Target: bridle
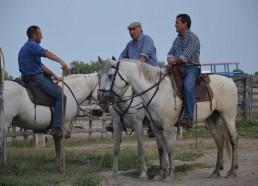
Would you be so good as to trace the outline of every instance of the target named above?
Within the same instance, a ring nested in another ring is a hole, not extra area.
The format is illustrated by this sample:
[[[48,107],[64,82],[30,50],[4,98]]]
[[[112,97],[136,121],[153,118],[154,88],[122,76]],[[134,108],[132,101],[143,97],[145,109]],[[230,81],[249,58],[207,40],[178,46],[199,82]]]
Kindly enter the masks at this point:
[[[153,85],[151,87],[140,93],[132,95],[128,100],[131,99],[129,106],[121,115],[123,116],[129,109],[133,99],[136,97],[140,96],[146,93],[154,88],[156,88],[154,93],[151,98],[145,106],[142,102],[142,107],[145,108],[152,122],[156,128],[158,128],[155,124],[155,123],[149,112],[148,107],[153,99],[157,93],[159,89],[159,86],[161,82],[167,75],[167,72],[162,78],[162,74],[160,71],[159,81]],[[113,89],[113,88],[117,74],[118,74],[121,79],[125,82],[126,86],[130,85],[129,84],[121,74],[120,75],[119,69],[120,61],[118,61],[116,66],[113,66],[112,64],[111,68],[115,69],[115,71],[113,79],[111,85],[110,90],[105,90],[101,89],[101,91],[106,92],[108,92],[119,97],[122,97],[122,95],[117,94]],[[121,117],[120,118],[121,120]]]

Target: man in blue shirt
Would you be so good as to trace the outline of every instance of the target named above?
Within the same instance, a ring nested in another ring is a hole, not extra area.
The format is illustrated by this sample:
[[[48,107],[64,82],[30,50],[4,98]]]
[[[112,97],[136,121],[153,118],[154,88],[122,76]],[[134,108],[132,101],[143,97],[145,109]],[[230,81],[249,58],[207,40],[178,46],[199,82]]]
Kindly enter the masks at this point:
[[[195,104],[195,82],[200,72],[200,64],[199,60],[200,52],[200,44],[198,36],[196,34],[192,33],[190,29],[191,25],[191,20],[189,15],[185,14],[181,14],[176,17],[175,27],[178,35],[174,41],[172,46],[167,56],[168,65],[174,66],[172,65],[182,64],[185,66],[187,74],[184,78],[184,99],[185,115],[181,121],[182,126],[189,128],[191,128],[193,123],[194,112]]]
[[[19,70],[21,72],[22,78],[30,77],[34,78],[35,82],[39,83],[44,91],[48,94],[56,99],[55,110],[54,108],[53,125],[50,134],[54,136],[62,137],[62,129],[61,131],[62,123],[62,92],[60,88],[55,84],[45,78],[44,73],[50,76],[55,80],[58,81],[60,80],[57,75],[50,70],[44,65],[43,65],[41,61],[41,57],[46,57],[51,60],[55,61],[61,64],[64,71],[68,70],[68,67],[65,62],[58,57],[54,54],[40,46],[39,43],[41,43],[42,35],[40,28],[36,26],[30,26],[27,30],[28,41],[24,44],[20,51],[18,56]],[[64,109],[66,104],[66,96],[64,96]]]
[[[123,58],[138,60],[153,66],[158,66],[158,62],[156,54],[156,48],[153,41],[151,37],[147,35],[144,35],[142,30],[141,23],[137,22],[132,22],[128,27],[129,32],[132,39],[126,46],[126,47],[122,52],[120,55],[119,59],[125,59]]]

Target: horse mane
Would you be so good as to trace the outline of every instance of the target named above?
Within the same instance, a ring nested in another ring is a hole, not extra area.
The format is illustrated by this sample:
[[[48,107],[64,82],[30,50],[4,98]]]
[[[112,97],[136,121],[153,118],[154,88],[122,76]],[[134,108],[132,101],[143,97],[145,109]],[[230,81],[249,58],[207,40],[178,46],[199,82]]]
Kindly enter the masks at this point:
[[[154,83],[158,81],[160,77],[161,70],[159,68],[155,67],[152,66],[145,63],[143,63],[137,60],[128,59],[125,59],[121,60],[121,63],[125,62],[132,63],[132,62],[137,64],[137,65],[139,72],[143,74],[146,79],[147,80],[151,83]]]

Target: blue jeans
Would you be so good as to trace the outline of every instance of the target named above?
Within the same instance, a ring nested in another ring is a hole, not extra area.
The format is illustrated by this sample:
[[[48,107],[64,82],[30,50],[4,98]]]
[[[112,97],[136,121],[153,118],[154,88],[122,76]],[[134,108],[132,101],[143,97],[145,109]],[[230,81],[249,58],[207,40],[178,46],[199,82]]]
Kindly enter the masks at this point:
[[[45,78],[43,74],[39,74],[39,75],[34,76],[36,82],[40,84],[43,91],[49,95],[55,98],[56,101],[54,111],[53,122],[53,126],[51,127],[62,127],[62,90],[58,86],[47,79]],[[67,98],[64,94],[64,109],[66,106],[66,102]]]
[[[195,83],[197,78],[199,74],[199,67],[197,66],[186,66],[187,75],[184,78],[184,99],[185,115],[189,118],[193,119],[194,117],[195,99]]]

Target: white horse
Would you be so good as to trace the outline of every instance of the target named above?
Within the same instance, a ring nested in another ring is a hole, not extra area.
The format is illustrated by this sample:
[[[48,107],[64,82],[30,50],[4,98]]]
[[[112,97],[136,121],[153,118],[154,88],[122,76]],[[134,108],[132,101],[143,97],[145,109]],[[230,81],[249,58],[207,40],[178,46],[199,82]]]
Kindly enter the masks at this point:
[[[118,94],[126,87],[128,82],[132,87],[134,92],[142,98],[143,102],[149,113],[148,117],[152,121],[152,125],[156,138],[157,146],[160,158],[160,171],[154,178],[154,180],[162,180],[172,182],[174,176],[173,172],[175,167],[173,161],[174,137],[174,126],[179,116],[180,109],[175,110],[175,104],[182,105],[182,101],[178,96],[174,97],[173,94],[173,89],[169,77],[165,77],[161,70],[136,61],[128,60],[120,63],[109,61],[109,65],[105,65],[110,68],[104,70],[108,72],[109,79],[106,90],[110,92],[106,92],[105,96],[112,97],[116,94]],[[219,126],[218,121],[221,117],[227,130],[232,149],[232,160],[231,167],[227,175],[229,177],[236,177],[236,169],[238,168],[237,145],[238,138],[235,123],[237,112],[237,104],[238,100],[237,89],[233,81],[229,78],[218,75],[210,75],[210,86],[213,92],[214,96],[212,100],[212,108],[210,108],[210,102],[197,102],[197,121],[202,122],[206,121],[211,132],[215,140],[217,147],[217,161],[215,169],[210,176],[217,178],[220,176],[219,170],[223,169],[223,161],[224,135],[222,130]]]
[[[139,96],[131,100],[132,99],[126,99],[131,97],[133,94],[132,88],[129,84],[125,91],[118,93],[122,96],[118,103],[109,106],[109,110],[111,114],[113,122],[112,121],[113,126],[114,136],[114,140],[113,154],[114,152],[113,161],[113,175],[115,178],[118,170],[118,158],[119,154],[122,135],[122,132],[128,128],[135,130],[138,146],[138,152],[141,158],[141,173],[140,178],[146,179],[148,178],[146,173],[147,169],[145,161],[145,154],[143,142],[143,120],[146,114],[144,109],[142,109],[142,101]],[[108,73],[107,69],[110,69],[110,63],[108,63],[99,58],[99,60],[101,67],[99,74],[100,82],[99,87],[98,96],[100,103],[108,104],[108,101],[103,99],[103,93],[101,90],[105,89],[107,84],[108,78]]]
[[[49,126],[51,119],[51,112],[49,107],[41,106],[36,106],[31,101],[25,88],[13,81],[4,81],[4,89],[3,93],[4,107],[4,118],[5,130],[6,132],[8,127],[13,121],[13,124],[19,127],[36,131],[44,130]],[[71,123],[74,119],[77,114],[77,106],[86,100],[90,95],[97,101],[97,90],[98,80],[97,73],[93,73],[91,74],[81,74],[71,75],[64,78],[64,82],[69,86],[64,85],[64,93],[67,97],[67,100],[64,125],[66,130],[71,130]],[[56,167],[60,172],[60,159],[61,156],[60,151],[61,150],[60,141],[62,139],[54,137],[55,146],[56,152],[56,156],[55,163]],[[61,87],[61,82],[59,84]],[[5,144],[2,145],[6,146]]]

